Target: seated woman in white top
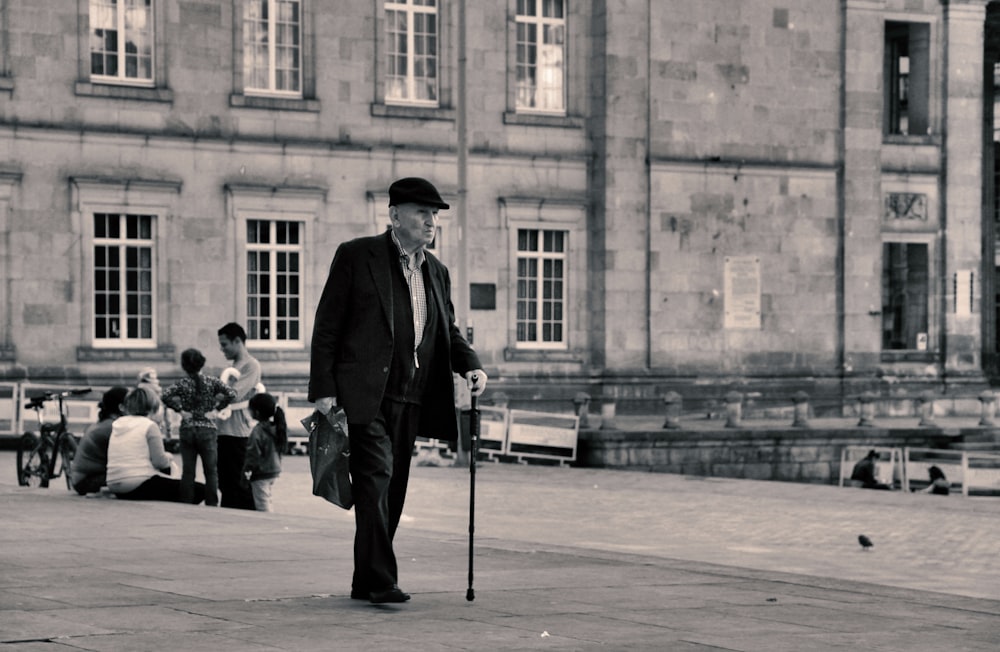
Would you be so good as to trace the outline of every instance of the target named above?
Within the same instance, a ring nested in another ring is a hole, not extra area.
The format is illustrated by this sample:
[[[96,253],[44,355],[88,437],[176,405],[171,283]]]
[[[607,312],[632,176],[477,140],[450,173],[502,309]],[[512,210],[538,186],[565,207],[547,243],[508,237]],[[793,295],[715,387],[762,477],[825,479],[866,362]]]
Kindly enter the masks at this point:
[[[164,450],[163,435],[155,422],[148,417],[160,407],[160,400],[154,391],[147,387],[141,386],[130,391],[122,405],[125,414],[117,419],[113,424],[108,446],[108,460],[106,478],[108,488],[119,498],[137,500],[157,500],[181,502],[180,479],[170,477],[172,456]],[[204,498],[204,484],[195,483],[193,503],[200,503]]]

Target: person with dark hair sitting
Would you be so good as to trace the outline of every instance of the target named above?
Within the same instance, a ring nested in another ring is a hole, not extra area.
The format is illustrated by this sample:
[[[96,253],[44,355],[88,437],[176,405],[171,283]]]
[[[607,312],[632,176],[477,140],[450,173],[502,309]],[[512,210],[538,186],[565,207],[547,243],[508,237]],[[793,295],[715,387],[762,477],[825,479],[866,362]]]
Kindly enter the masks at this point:
[[[937,495],[950,495],[950,483],[947,479],[945,474],[941,468],[935,465],[931,465],[928,469],[929,478],[930,482],[928,486],[920,491],[920,493],[929,493]]]
[[[880,482],[877,477],[876,461],[880,458],[880,454],[876,450],[872,449],[868,453],[865,458],[859,461],[852,469],[851,479],[856,486],[860,486],[867,489],[880,489],[887,490],[892,488],[888,485]]]
[[[108,445],[113,423],[122,413],[121,405],[129,390],[122,386],[114,386],[104,393],[99,404],[98,422],[88,427],[80,442],[70,467],[70,480],[72,488],[80,495],[99,492],[106,482]]]

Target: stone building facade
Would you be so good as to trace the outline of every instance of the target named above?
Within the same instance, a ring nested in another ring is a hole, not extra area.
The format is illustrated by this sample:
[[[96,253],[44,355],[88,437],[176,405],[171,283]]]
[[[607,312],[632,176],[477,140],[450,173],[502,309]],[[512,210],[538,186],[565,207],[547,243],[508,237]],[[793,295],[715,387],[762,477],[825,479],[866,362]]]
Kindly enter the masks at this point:
[[[979,0],[509,0],[461,3],[449,0],[368,0],[346,3],[291,0],[0,0],[0,379],[102,384],[131,380],[140,365],[176,376],[180,350],[198,346],[221,368],[215,330],[229,320],[245,324],[271,387],[304,392],[313,312],[337,243],[386,228],[388,184],[413,174],[434,180],[454,209],[444,212],[435,251],[452,270],[456,309],[495,384],[515,402],[567,405],[576,392],[618,399],[624,409],[654,407],[671,388],[696,401],[738,387],[780,399],[803,387],[833,405],[864,389],[970,391],[986,386],[996,364],[995,246],[992,125],[997,4]]]

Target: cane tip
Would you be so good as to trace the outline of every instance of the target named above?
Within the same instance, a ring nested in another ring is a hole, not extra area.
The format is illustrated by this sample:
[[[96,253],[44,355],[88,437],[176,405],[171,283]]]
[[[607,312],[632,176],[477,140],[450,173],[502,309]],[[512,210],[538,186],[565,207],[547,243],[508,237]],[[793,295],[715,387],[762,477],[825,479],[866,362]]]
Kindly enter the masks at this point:
[[[467,591],[466,596],[466,600],[472,602],[470,601],[474,601],[475,597],[474,590],[470,587]]]

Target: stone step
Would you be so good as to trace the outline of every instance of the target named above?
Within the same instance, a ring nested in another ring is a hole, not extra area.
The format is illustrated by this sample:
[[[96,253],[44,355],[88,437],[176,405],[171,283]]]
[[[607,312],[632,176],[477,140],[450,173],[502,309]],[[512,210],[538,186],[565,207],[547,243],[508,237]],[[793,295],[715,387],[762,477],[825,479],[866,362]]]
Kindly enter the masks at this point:
[[[1000,454],[1000,445],[992,442],[972,442],[967,441],[963,442],[957,442],[951,443],[946,447],[950,450],[955,450],[973,452],[993,453]]]

